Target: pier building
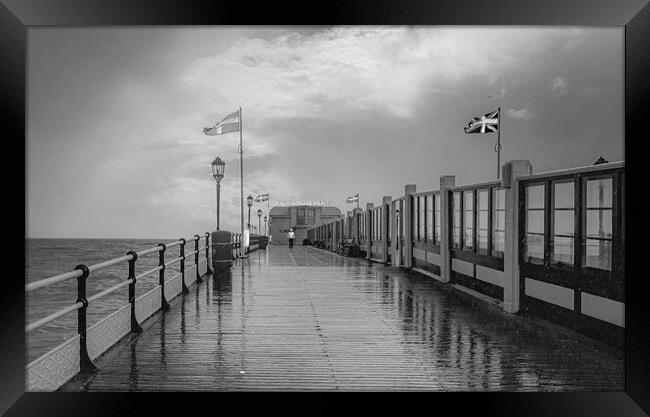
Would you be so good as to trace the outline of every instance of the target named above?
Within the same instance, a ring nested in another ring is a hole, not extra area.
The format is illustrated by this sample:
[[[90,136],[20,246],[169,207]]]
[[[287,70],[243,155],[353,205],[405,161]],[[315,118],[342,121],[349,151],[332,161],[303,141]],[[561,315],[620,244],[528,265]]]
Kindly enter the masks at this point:
[[[295,243],[300,245],[307,236],[307,230],[325,223],[341,218],[341,212],[337,207],[316,205],[294,205],[290,206],[276,206],[271,208],[269,216],[270,220],[270,234],[272,237],[272,244],[288,244],[287,234],[292,227],[296,233]]]

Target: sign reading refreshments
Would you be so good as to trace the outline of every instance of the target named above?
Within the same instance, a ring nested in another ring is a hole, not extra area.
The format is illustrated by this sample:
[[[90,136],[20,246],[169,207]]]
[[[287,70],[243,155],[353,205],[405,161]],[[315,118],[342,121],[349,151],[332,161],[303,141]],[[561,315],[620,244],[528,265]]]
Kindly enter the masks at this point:
[[[275,201],[274,204],[276,206],[321,206],[328,207],[333,206],[334,201],[311,200],[307,201]]]

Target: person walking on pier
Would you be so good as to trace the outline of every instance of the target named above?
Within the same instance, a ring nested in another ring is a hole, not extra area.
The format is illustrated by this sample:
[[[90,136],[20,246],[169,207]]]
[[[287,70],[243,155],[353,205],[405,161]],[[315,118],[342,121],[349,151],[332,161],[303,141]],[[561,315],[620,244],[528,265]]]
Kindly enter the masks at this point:
[[[293,246],[294,241],[295,237],[295,233],[293,229],[291,228],[289,231],[287,237],[288,235],[289,243],[289,247],[292,248]]]

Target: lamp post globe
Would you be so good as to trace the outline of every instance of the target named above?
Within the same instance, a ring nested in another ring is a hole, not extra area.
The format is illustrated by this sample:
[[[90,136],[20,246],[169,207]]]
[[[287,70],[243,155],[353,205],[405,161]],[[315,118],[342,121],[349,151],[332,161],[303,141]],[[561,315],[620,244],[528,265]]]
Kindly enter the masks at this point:
[[[248,212],[248,226],[250,229],[250,210],[253,204],[253,197],[250,195],[249,195],[246,200],[247,200]]]
[[[219,230],[219,222],[220,200],[220,182],[224,176],[225,166],[225,162],[218,157],[214,159],[211,165],[213,178],[215,179],[216,183],[216,201],[217,205],[216,226],[216,230]]]
[[[216,158],[215,158],[211,165],[212,169],[212,173],[215,180],[216,180],[218,184],[224,176],[225,166],[225,162],[218,157]]]

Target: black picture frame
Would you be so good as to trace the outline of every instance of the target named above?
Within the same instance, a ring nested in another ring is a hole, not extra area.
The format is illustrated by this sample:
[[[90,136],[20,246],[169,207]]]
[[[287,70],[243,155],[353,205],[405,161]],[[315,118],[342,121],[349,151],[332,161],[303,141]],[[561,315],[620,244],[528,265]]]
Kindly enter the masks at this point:
[[[650,213],[644,165],[650,88],[650,9],[647,0],[545,0],[496,0],[450,1],[412,0],[407,3],[394,0],[331,2],[269,2],[259,3],[215,1],[119,0],[31,0],[2,0],[0,8],[0,99],[2,110],[5,160],[2,165],[4,196],[0,209],[3,222],[3,275],[0,305],[2,312],[0,364],[0,411],[10,416],[136,415],[135,408],[158,414],[177,414],[169,402],[185,407],[189,399],[166,395],[151,397],[104,394],[25,393],[24,362],[24,280],[20,279],[24,272],[16,252],[25,231],[25,184],[14,177],[18,171],[26,172],[26,49],[29,26],[219,25],[300,24],[515,25],[625,26],[625,158],[628,188],[636,192],[626,192],[626,217],[631,228],[626,245],[626,312],[625,393],[562,393],[434,394],[396,399],[363,400],[345,406],[346,411],[357,406],[367,412],[385,407],[386,403],[416,409],[413,400],[431,412],[453,410],[453,414],[475,411],[483,415],[569,416],[641,416],[650,414],[650,318],[647,301],[648,287],[644,264],[645,236],[650,235],[648,222],[644,220]],[[229,397],[192,397],[191,410],[207,406],[210,413],[225,412]],[[270,413],[272,406],[239,399],[235,402],[249,414],[257,408]],[[342,411],[337,402],[318,400],[301,413],[314,409]]]

